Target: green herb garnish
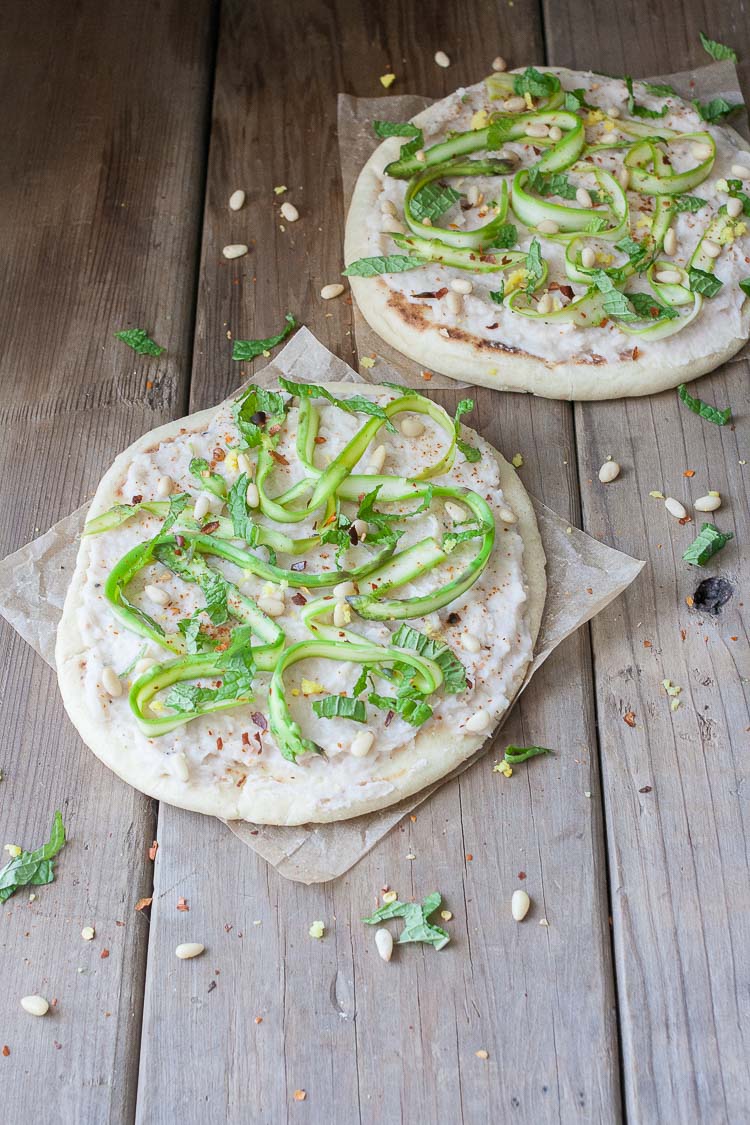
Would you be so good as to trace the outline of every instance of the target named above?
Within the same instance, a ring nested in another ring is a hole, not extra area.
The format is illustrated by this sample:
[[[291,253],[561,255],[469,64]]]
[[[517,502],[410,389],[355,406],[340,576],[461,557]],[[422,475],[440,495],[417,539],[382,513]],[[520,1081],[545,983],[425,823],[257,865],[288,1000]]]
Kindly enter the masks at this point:
[[[702,103],[695,99],[691,102],[696,111],[703,120],[709,123],[715,123],[722,120],[738,109],[742,107],[742,103],[728,103],[723,97],[717,97],[706,103]]]
[[[635,100],[633,89],[633,79],[629,76],[625,76],[624,81],[628,91],[628,99],[627,104],[628,112],[631,116],[650,119],[658,119],[664,117],[667,113],[669,108],[666,104],[659,110],[653,110],[643,106],[638,105]]]
[[[490,299],[497,304],[502,304],[505,296],[504,281],[501,279],[499,283],[500,287],[498,290],[489,292]]]
[[[166,350],[154,342],[143,329],[132,329],[115,332],[115,337],[122,341],[139,354],[144,355],[159,356]]]
[[[423,222],[426,217],[434,224],[460,197],[460,193],[448,185],[432,182],[424,185],[413,197],[411,203],[412,214],[418,221]]]
[[[536,756],[550,754],[554,752],[550,749],[538,746],[518,747],[510,745],[506,748],[504,758],[510,765],[514,766],[522,763]]]
[[[682,194],[672,197],[672,199],[677,213],[685,212],[694,213],[701,209],[708,202],[700,197],[688,194]]]
[[[233,344],[232,359],[236,361],[250,361],[258,356],[266,353],[284,340],[297,326],[297,322],[292,314],[287,313],[285,317],[286,325],[278,334],[264,339],[244,340],[235,340]]]
[[[560,89],[560,81],[555,75],[548,73],[541,73],[533,67],[528,67],[521,75],[517,75],[514,80],[514,93],[522,96],[528,93],[534,98],[549,97]]]
[[[201,485],[206,490],[223,499],[226,495],[226,481],[222,476],[211,471],[208,461],[202,458],[192,458],[189,465],[189,471]]]
[[[639,318],[646,320],[657,320],[673,319],[679,316],[677,309],[661,303],[648,293],[639,292],[627,293],[627,297]]]
[[[527,277],[526,284],[526,291],[527,295],[531,295],[540,283],[544,273],[544,269],[542,261],[540,244],[538,239],[534,238],[526,254],[525,269]]]
[[[708,560],[725,546],[734,536],[732,532],[723,533],[714,525],[710,523],[704,523],[697,537],[683,555],[683,561],[692,565],[703,566]]]
[[[443,948],[450,942],[450,935],[443,929],[428,922],[429,917],[439,909],[442,903],[442,897],[437,891],[426,897],[422,903],[403,903],[397,900],[383,905],[370,916],[363,919],[364,924],[376,925],[393,918],[404,918],[404,928],[398,939],[398,945],[413,942],[421,942],[432,945],[437,951]]]
[[[380,405],[363,396],[356,395],[345,398],[338,398],[331,394],[325,387],[313,384],[295,382],[285,377],[280,377],[279,382],[281,386],[291,394],[303,398],[323,398],[348,414],[366,414],[381,419],[389,431],[396,433],[396,429]]]
[[[692,292],[697,293],[709,298],[714,297],[722,287],[723,283],[713,274],[700,269],[696,267],[690,267],[688,271],[689,285]]]
[[[420,267],[426,263],[416,256],[397,254],[391,255],[367,257],[358,259],[348,265],[342,272],[342,276],[372,277],[384,274],[403,272]]]
[[[721,426],[726,425],[731,419],[731,408],[720,411],[704,401],[690,395],[685,384],[681,384],[678,388],[678,394],[681,401],[693,412],[705,419]]]
[[[481,460],[481,452],[464,440],[461,436],[460,420],[463,414],[467,413],[473,410],[475,405],[473,399],[464,399],[459,402],[457,406],[454,418],[454,423],[456,438],[456,446],[465,457],[467,461],[474,463]]]
[[[0,903],[4,903],[19,889],[24,886],[46,885],[54,880],[53,859],[67,842],[61,812],[55,811],[49,842],[32,852],[23,851],[17,856],[11,859],[0,871]]]
[[[736,63],[738,59],[736,52],[731,48],[715,40],[711,39],[702,32],[699,32],[701,44],[706,52],[714,59],[718,61],[728,60]]]
[[[415,651],[420,655],[437,663],[443,674],[444,679],[443,688],[447,694],[458,694],[466,690],[466,673],[464,667],[449,647],[441,642],[432,639],[403,623],[390,640],[393,647]]]
[[[329,695],[312,703],[313,712],[318,716],[324,718],[347,718],[363,724],[366,720],[365,702],[343,695]]]

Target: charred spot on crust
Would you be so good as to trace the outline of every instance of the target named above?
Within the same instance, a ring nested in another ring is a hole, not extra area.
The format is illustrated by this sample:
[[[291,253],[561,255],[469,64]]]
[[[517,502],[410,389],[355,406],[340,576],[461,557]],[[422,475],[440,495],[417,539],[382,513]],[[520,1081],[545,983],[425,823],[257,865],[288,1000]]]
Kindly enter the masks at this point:
[[[701,581],[694,592],[693,598],[694,608],[699,611],[716,616],[733,595],[734,591],[732,584],[725,579],[720,577],[712,576]]]

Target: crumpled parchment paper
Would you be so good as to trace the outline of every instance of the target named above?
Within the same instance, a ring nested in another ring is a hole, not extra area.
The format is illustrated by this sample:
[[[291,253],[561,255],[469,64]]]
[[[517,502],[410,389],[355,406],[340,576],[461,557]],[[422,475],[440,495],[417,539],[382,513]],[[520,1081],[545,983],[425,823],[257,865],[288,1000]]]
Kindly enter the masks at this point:
[[[349,204],[359,172],[380,142],[372,130],[372,120],[407,121],[431,104],[432,99],[417,95],[405,95],[371,98],[361,98],[340,94],[338,102],[338,134],[345,209],[348,213]],[[668,83],[689,102],[696,98],[705,103],[716,97],[724,97],[730,104],[743,103],[735,65],[723,60],[692,71],[650,77],[648,81]],[[410,386],[424,389],[425,381],[420,374],[425,369],[390,346],[371,329],[354,302],[355,341],[359,357],[376,354],[400,370],[401,381]],[[750,137],[747,112],[743,106],[727,120],[746,142]],[[462,388],[470,385],[429,370],[432,374],[428,384],[432,388],[451,387]],[[727,362],[734,363],[747,356],[750,345],[746,346]],[[361,373],[365,381],[375,382],[379,379],[372,370]]]
[[[539,501],[533,500],[547,559],[548,593],[534,660],[521,689],[558,644],[618,596],[633,580],[644,564],[608,547],[569,525]],[[78,540],[87,508],[86,504],[0,563],[0,612],[47,663],[54,665],[55,634],[76,559]],[[229,821],[229,829],[286,877],[304,883],[325,882],[347,871],[407,813],[428,798],[447,778],[383,811],[332,824],[288,828]],[[275,385],[280,375],[307,382],[361,381],[360,376],[329,351],[304,327],[253,380],[263,385]],[[379,359],[374,369],[378,381],[402,382],[400,373]],[[492,741],[450,776],[460,773],[491,748]]]

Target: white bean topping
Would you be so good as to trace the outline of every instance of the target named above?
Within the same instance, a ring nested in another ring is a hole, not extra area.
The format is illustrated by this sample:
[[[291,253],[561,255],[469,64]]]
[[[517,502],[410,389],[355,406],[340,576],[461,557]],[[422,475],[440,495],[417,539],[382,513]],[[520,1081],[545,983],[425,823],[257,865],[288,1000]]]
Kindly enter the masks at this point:
[[[400,424],[401,433],[407,437],[418,437],[423,433],[425,428],[423,423],[419,419],[411,417],[405,417]]]
[[[205,949],[204,945],[200,943],[180,943],[175,950],[175,955],[180,959],[191,959],[203,953]]]
[[[248,483],[246,494],[246,500],[249,508],[256,509],[259,507],[260,500],[258,486],[252,481]]]
[[[602,465],[598,473],[599,479],[602,483],[611,483],[620,475],[620,466],[615,460],[608,460]]]
[[[237,189],[231,194],[229,201],[229,208],[233,211],[239,211],[243,206],[246,199],[246,195],[245,191],[241,189]]]
[[[448,68],[450,65],[450,59],[444,51],[440,50],[434,54],[434,60],[437,65],[442,68]]]
[[[45,998],[38,995],[30,995],[22,998],[20,1002],[23,1009],[29,1014],[40,1017],[47,1014],[50,1006],[48,1001]]]
[[[224,257],[228,259],[234,259],[246,255],[248,252],[248,246],[244,244],[231,244],[224,247],[222,252]]]
[[[673,270],[663,270],[657,272],[654,276],[656,281],[663,284],[678,284],[681,280],[681,275],[679,271]]]
[[[122,684],[115,670],[111,667],[107,666],[102,670],[102,684],[106,692],[113,698],[117,698],[121,696],[122,692]]]
[[[157,486],[157,497],[163,499],[167,498],[171,493],[173,485],[172,477],[165,475],[160,477]]]
[[[675,254],[677,247],[677,236],[674,228],[670,227],[664,238],[663,247],[666,254],[671,257]]]
[[[538,233],[549,234],[555,234],[559,233],[559,225],[552,220],[542,220],[537,226]]]
[[[171,597],[167,590],[161,587],[151,584],[147,584],[144,588],[145,595],[156,605],[165,606],[171,601]]]
[[[676,499],[672,497],[667,497],[665,500],[665,508],[671,515],[678,519],[684,519],[688,513],[684,506]]]
[[[334,283],[323,286],[320,292],[321,299],[330,300],[339,296],[343,293],[345,288],[343,284],[337,283]]]
[[[358,733],[354,738],[350,746],[350,751],[353,756],[358,757],[365,757],[371,750],[375,740],[373,732],[366,730]]]
[[[450,285],[451,289],[455,292],[463,295],[467,295],[473,291],[473,283],[468,279],[461,278],[451,279]]]
[[[581,253],[581,263],[584,268],[590,269],[594,266],[596,259],[594,250],[590,247],[584,247]]]
[[[299,213],[297,208],[292,203],[287,201],[282,204],[280,210],[282,215],[287,222],[296,222],[299,218]]]
[[[479,710],[467,720],[465,726],[467,730],[473,733],[477,733],[485,731],[490,725],[491,721],[491,717],[487,711]]]
[[[719,494],[710,494],[694,500],[694,507],[697,511],[704,512],[709,512],[717,510],[721,506],[722,502],[721,498]]]
[[[386,928],[381,928],[376,931],[375,938],[375,942],[377,950],[381,958],[387,962],[391,959],[394,944],[392,935]]]
[[[521,889],[517,889],[513,893],[511,900],[511,910],[512,916],[515,921],[520,922],[525,918],[531,905],[531,901],[527,892]]]

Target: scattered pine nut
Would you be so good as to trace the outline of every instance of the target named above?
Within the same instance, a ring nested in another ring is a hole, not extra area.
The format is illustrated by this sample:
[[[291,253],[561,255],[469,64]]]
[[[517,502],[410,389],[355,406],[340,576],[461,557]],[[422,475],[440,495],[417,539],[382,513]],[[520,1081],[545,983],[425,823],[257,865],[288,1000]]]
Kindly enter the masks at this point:
[[[656,281],[663,284],[678,284],[681,279],[681,275],[679,271],[675,270],[663,270],[658,272],[654,276]]]
[[[619,464],[613,460],[609,460],[602,465],[598,473],[599,479],[602,483],[612,483],[619,475],[621,470]]]
[[[233,211],[239,211],[244,205],[246,198],[246,193],[241,189],[237,189],[231,194],[229,201],[229,208]]]
[[[403,234],[405,230],[404,226],[398,219],[393,216],[388,215],[384,215],[381,222],[381,231],[384,233],[399,234]]]
[[[463,299],[460,293],[450,291],[446,296],[446,306],[449,312],[454,315],[460,315],[463,310]]]
[[[163,499],[168,497],[171,493],[173,485],[173,481],[168,475],[160,476],[157,486],[157,497]]]
[[[676,499],[672,497],[667,497],[665,500],[665,508],[672,516],[678,519],[684,519],[688,513],[684,506]]]
[[[582,186],[576,189],[576,200],[580,207],[590,209],[593,205],[592,198],[588,190]]]
[[[562,131],[559,126],[554,125],[549,128],[549,138],[556,142],[562,139]]]
[[[473,289],[473,284],[469,279],[459,278],[451,279],[450,286],[451,290],[462,295],[467,295],[471,293]]]
[[[504,72],[507,68],[507,63],[505,59],[501,56],[497,56],[492,62],[491,66],[493,71],[500,72]]]
[[[289,222],[296,222],[299,218],[299,213],[297,208],[290,202],[286,201],[281,206],[280,211],[285,220]]]
[[[491,717],[487,711],[479,710],[466,721],[465,729],[473,733],[480,733],[486,730],[489,726],[491,722]]]
[[[95,936],[95,932],[94,927],[90,926],[85,926],[81,932],[81,936],[84,941],[92,941]]]
[[[584,247],[581,253],[581,263],[584,268],[591,269],[595,264],[596,258],[594,250],[590,247]]]
[[[375,740],[374,732],[367,730],[358,733],[354,738],[350,746],[350,751],[353,756],[358,757],[365,757],[371,750]]]
[[[332,283],[322,287],[320,294],[321,298],[325,300],[331,300],[341,295],[345,289],[344,285],[339,283]]]
[[[718,258],[721,253],[721,246],[717,243],[708,239],[703,239],[702,247],[707,256],[713,259]]]
[[[526,891],[521,889],[516,889],[513,893],[511,900],[511,910],[512,916],[515,921],[520,922],[525,918],[530,908],[531,902],[530,898]]]
[[[711,145],[704,143],[694,143],[691,147],[691,151],[694,157],[700,161],[705,160],[712,156],[713,148]]]
[[[743,202],[738,198],[732,197],[727,201],[726,206],[727,214],[732,218],[736,218],[743,212]]]
[[[408,417],[403,419],[400,425],[401,433],[407,437],[418,437],[423,433],[425,428],[423,423],[419,419]]]
[[[212,501],[212,496],[204,492],[198,496],[194,506],[194,516],[196,520],[200,521],[211,511]]]
[[[525,135],[534,138],[541,138],[549,136],[549,126],[543,123],[531,122],[525,126]]]
[[[537,311],[541,316],[548,315],[553,309],[553,299],[550,293],[544,293],[540,298],[537,305]]]
[[[164,607],[171,601],[171,597],[167,590],[153,584],[147,584],[144,588],[144,592],[148,599],[157,605]]]
[[[526,103],[524,98],[519,96],[513,96],[504,101],[504,109],[510,113],[516,113],[523,112],[526,108]]]
[[[442,68],[448,68],[450,65],[450,59],[444,51],[440,50],[434,54],[434,60],[437,65]]]
[[[235,259],[245,255],[248,253],[248,246],[244,244],[231,244],[224,247],[222,251],[224,257],[228,259]]]
[[[274,618],[282,616],[285,611],[285,606],[282,600],[273,596],[263,596],[258,599],[257,604],[260,609],[268,616]]]
[[[113,698],[117,698],[121,696],[122,692],[122,684],[119,677],[113,668],[106,666],[102,672],[102,685],[107,693]]]
[[[710,493],[694,501],[694,507],[697,511],[704,512],[711,512],[716,510],[721,507],[722,501],[718,493],[712,494]]]
[[[175,954],[178,959],[191,959],[198,956],[204,952],[205,946],[200,943],[180,943],[175,950]]]
[[[29,1014],[40,1017],[47,1014],[50,1007],[49,1003],[45,998],[38,995],[31,995],[22,998],[20,1002],[23,1009]]]
[[[485,1060],[489,1058],[489,1052],[485,1049],[480,1049],[475,1052],[475,1056],[481,1060]]]
[[[392,934],[385,928],[381,928],[376,931],[375,940],[377,950],[380,956],[384,961],[389,962],[392,956],[394,942]]]
[[[256,484],[252,481],[248,483],[246,494],[246,500],[249,508],[256,509],[259,507],[260,500],[259,495],[259,491]]]
[[[731,172],[733,176],[741,178],[750,178],[750,166],[743,164],[735,164],[731,166]]]
[[[559,225],[552,220],[544,219],[537,226],[537,232],[544,234],[559,234]]]
[[[171,756],[174,763],[175,772],[179,780],[184,782],[188,782],[190,778],[189,768],[187,758],[184,752],[180,751]]]
[[[498,516],[505,524],[514,524],[517,522],[517,518],[514,512],[509,508],[503,505],[499,505],[497,510]]]

